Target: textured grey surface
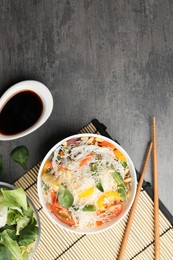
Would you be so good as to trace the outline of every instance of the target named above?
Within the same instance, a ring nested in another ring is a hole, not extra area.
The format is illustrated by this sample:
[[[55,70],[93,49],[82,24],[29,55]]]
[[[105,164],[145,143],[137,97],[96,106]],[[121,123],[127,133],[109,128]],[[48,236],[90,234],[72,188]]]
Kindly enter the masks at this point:
[[[173,140],[172,136],[173,130],[173,0],[134,0],[130,1],[124,0],[115,1],[91,0],[73,0],[62,1],[51,0],[15,1],[1,0],[0,16],[0,95],[13,84],[22,80],[29,79],[39,80],[48,86],[54,98],[54,108],[50,118],[40,129],[26,137],[13,141],[4,142],[0,141],[0,151],[4,159],[4,171],[0,179],[11,183],[25,172],[9,158],[9,152],[18,145],[26,145],[30,152],[29,168],[41,160],[47,151],[61,138],[75,133],[92,119],[97,118],[106,125],[111,136],[117,139],[129,154],[138,170],[140,170],[147,144],[151,137],[151,119],[154,114],[157,121],[159,184],[159,196],[173,215]],[[150,164],[145,179],[152,182],[152,172]]]

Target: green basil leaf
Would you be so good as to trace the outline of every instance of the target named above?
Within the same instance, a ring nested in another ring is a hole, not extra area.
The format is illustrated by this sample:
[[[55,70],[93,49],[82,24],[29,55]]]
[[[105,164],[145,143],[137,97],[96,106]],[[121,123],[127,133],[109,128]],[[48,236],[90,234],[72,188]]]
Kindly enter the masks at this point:
[[[0,175],[2,173],[3,169],[3,159],[1,153],[0,155]]]
[[[24,169],[24,170],[28,170],[28,168],[26,164],[27,161],[29,157],[29,153],[27,148],[24,146],[20,146],[16,147],[16,148],[12,150],[10,154],[12,159],[16,162],[20,164]]]
[[[71,207],[74,201],[74,198],[71,192],[67,189],[62,186],[60,186],[58,197],[58,200],[61,205],[65,208],[67,208]]]
[[[85,211],[89,212],[93,212],[96,211],[96,206],[94,205],[85,205],[82,210]]]
[[[104,191],[101,181],[97,182],[96,185],[97,189],[101,191],[101,192],[105,192]]]

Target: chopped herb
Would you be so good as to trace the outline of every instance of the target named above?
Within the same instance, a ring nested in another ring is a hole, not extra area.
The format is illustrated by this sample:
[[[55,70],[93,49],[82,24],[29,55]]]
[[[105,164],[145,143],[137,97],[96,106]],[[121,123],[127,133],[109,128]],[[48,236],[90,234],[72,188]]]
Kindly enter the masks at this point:
[[[125,169],[127,167],[127,163],[124,161],[122,164],[122,165]]]
[[[65,146],[62,146],[61,150],[66,153],[70,150],[69,147]]]
[[[96,184],[97,189],[101,191],[102,192],[104,192],[104,190],[100,179]]]
[[[47,191],[49,190],[49,186],[46,184],[44,184],[44,191],[48,192]]]
[[[95,176],[94,177],[98,176],[98,172],[92,172],[91,176]]]
[[[79,208],[73,205],[72,204],[72,208],[76,211],[80,210],[79,209]]]
[[[84,211],[88,211],[92,212],[96,211],[96,206],[94,205],[85,205],[82,210]]]
[[[97,171],[98,163],[99,162],[93,162],[95,163],[90,163],[90,167],[92,172],[96,172]]]

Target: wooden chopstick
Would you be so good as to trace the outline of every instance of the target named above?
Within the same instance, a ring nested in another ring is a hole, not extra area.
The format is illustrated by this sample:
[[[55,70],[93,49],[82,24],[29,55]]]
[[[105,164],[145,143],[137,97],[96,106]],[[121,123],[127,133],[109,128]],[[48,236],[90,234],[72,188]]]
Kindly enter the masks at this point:
[[[154,116],[153,119],[153,154],[154,172],[154,178],[153,176],[154,182],[154,219],[155,237],[155,260],[159,260],[160,258],[160,245],[159,228],[159,207],[158,190],[158,173],[157,156],[157,149],[156,132],[156,120]]]
[[[142,185],[145,173],[147,167],[151,152],[153,144],[152,142],[151,142],[147,152],[147,155],[144,163],[143,168],[141,172],[141,176],[139,181],[137,190],[134,202],[131,210],[129,216],[128,221],[124,235],[120,250],[118,258],[118,260],[122,260],[123,258],[127,243],[133,219],[135,212],[135,211],[140,194],[140,192]]]

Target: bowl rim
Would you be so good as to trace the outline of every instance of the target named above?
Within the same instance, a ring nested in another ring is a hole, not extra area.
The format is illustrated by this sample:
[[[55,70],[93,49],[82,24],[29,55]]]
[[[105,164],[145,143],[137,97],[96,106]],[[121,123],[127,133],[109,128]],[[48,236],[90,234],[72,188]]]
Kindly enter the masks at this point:
[[[95,234],[101,232],[103,232],[113,227],[126,217],[131,208],[135,198],[137,186],[137,180],[136,171],[133,163],[130,157],[123,147],[113,140],[107,137],[98,134],[86,133],[80,133],[78,134],[72,135],[67,137],[63,139],[57,143],[49,150],[45,156],[42,161],[38,172],[37,183],[37,191],[39,199],[40,202],[46,215],[51,221],[59,226],[59,227],[64,229],[73,233],[82,234]],[[44,201],[44,197],[43,199],[41,189],[42,185],[41,176],[42,170],[46,161],[50,156],[56,148],[64,142],[74,138],[79,138],[84,136],[95,137],[102,138],[106,140],[115,145],[117,149],[121,151],[126,158],[132,171],[133,180],[134,186],[133,193],[131,196],[131,200],[128,205],[127,207],[121,215],[120,217],[118,216],[115,220],[115,222],[111,221],[107,223],[111,224],[107,226],[94,231],[81,231],[77,229],[73,229],[69,227],[63,223],[61,223],[58,219],[56,220],[53,218],[51,213],[46,207]]]
[[[26,193],[27,200],[31,206],[33,210],[35,215],[36,215],[36,217],[38,228],[38,234],[37,238],[35,242],[33,251],[29,254],[29,259],[33,259],[32,258],[36,252],[38,248],[40,240],[41,234],[41,223],[39,215],[37,210],[34,204],[28,196]],[[23,188],[21,187],[17,187],[14,185],[4,182],[0,181],[0,188],[4,187],[8,187],[8,188],[12,189]]]
[[[10,99],[14,96],[21,92],[26,91],[31,91],[35,93],[39,96],[42,101],[43,106],[43,110],[42,113],[39,118],[35,123],[25,130],[15,134],[9,135],[5,135],[0,133],[0,139],[1,141],[5,141],[17,139],[25,136],[33,132],[43,125],[49,117],[53,109],[53,98],[51,93],[49,89],[42,83],[38,81],[34,80],[26,80],[17,83],[6,90],[0,98],[0,111],[1,111]]]

